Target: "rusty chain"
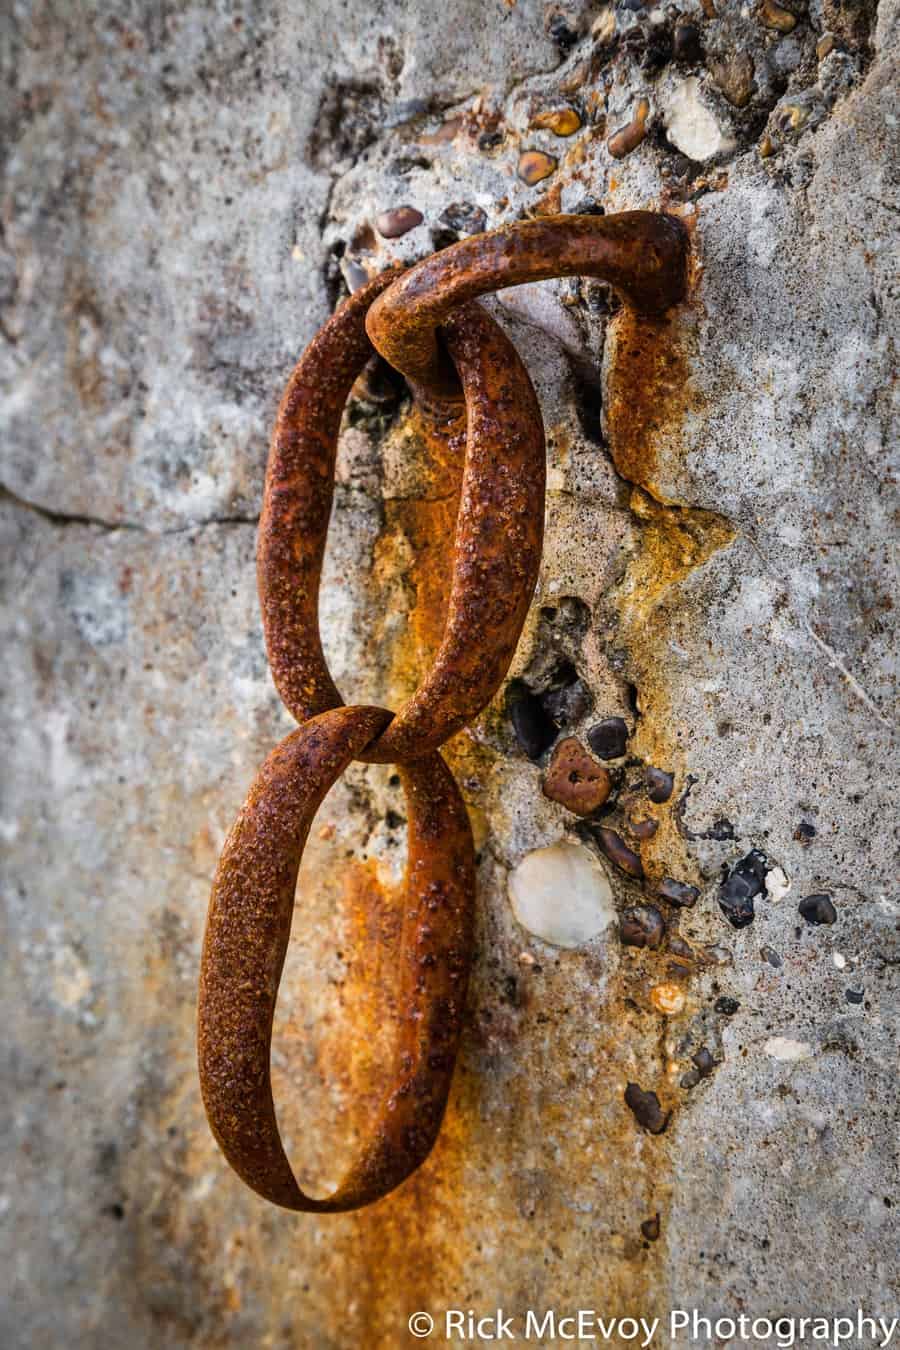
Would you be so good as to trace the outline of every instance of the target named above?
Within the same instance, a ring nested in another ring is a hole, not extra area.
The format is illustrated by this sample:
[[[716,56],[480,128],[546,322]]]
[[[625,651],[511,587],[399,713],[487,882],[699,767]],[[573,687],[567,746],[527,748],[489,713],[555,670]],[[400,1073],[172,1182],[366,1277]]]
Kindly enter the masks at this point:
[[[203,1100],[212,1131],[235,1172],[264,1198],[292,1210],[331,1212],[360,1208],[392,1191],[425,1159],[437,1136],[447,1101],[460,1033],[471,957],[475,892],[474,848],[465,805],[438,748],[489,704],[510,666],[537,579],[543,533],[545,470],[543,422],[529,377],[508,337],[473,299],[492,290],[567,274],[602,277],[641,314],[658,316],[684,297],[689,246],[684,228],[676,218],[640,210],[611,217],[558,216],[523,222],[461,241],[406,270],[390,269],[348,298],[313,340],[291,375],[274,425],[257,551],[259,593],[270,668],[282,701],[300,724],[266,758],[224,846],[213,884],[202,955],[198,1015],[198,1057]],[[272,1025],[280,977],[290,934],[299,864],[314,814],[328,791],[353,759],[398,765],[408,807],[408,856],[398,958],[399,1021],[386,1098],[358,1157],[335,1191],[321,1200],[307,1196],[296,1182],[278,1132],[270,1078]],[[374,349],[402,373],[446,440],[466,432],[446,622],[431,670],[401,711],[344,705],[327,667],[319,633],[318,594],[333,494],[337,442],[344,404]]]

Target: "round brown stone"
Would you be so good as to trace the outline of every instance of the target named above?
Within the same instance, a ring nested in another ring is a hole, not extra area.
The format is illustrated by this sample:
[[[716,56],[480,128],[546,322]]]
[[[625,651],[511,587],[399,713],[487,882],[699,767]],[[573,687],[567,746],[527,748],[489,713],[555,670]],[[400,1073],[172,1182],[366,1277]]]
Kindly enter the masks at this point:
[[[543,784],[544,795],[579,815],[588,815],[600,807],[607,799],[611,790],[612,782],[609,772],[576,737],[567,737],[558,743],[553,753]]]

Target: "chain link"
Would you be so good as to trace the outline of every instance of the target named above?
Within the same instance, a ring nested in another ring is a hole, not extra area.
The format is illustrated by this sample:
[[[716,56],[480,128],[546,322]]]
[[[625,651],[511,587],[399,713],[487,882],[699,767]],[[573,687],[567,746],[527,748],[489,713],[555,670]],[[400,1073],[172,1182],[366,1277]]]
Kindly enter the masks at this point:
[[[391,1191],[425,1159],[437,1136],[448,1096],[461,1028],[472,951],[475,875],[472,835],[462,797],[437,748],[487,706],[509,669],[536,583],[543,535],[545,466],[543,423],[530,379],[510,341],[473,297],[529,280],[579,274],[603,277],[643,314],[660,314],[684,296],[688,256],[686,231],[677,219],[647,211],[609,217],[564,216],[520,223],[461,241],[405,271],[390,269],[350,297],[324,326],[294,369],[278,412],[267,470],[257,556],[259,590],[269,663],[282,701],[301,724],[268,756],[226,841],[214,881],[202,954],[198,1022],[199,1077],[210,1126],[232,1167],[258,1194],[286,1208],[327,1213],[361,1207]],[[312,820],[326,793],[352,760],[397,764],[407,798],[409,843],[398,957],[398,1028],[388,1094],[361,1152],[336,1190],[324,1199],[309,1198],[296,1183],[278,1132],[269,1071],[273,1015],[291,926],[299,864]],[[464,402],[466,437],[445,627],[432,668],[397,715],[375,707],[345,707],[325,661],[318,624],[318,594],[333,494],[337,440],[346,399],[374,348],[404,374],[446,439],[454,436]]]

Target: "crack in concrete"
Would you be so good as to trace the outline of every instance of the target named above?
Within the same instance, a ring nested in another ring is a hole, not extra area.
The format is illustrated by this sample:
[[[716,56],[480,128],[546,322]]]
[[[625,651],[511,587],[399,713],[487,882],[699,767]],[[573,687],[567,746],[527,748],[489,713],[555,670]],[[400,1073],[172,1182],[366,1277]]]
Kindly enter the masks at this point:
[[[80,513],[59,512],[23,498],[0,483],[0,502],[5,501],[21,510],[27,511],[59,527],[78,525],[99,529],[107,533],[116,533],[120,531],[129,531],[157,537],[180,534],[215,526],[247,525],[256,528],[259,517],[223,516],[188,522],[181,525],[156,529],[141,522],[127,520],[113,521]]]
[[[738,536],[745,539],[761,561],[764,569],[779,585],[789,605],[792,615],[826,658],[829,665],[839,673],[855,696],[872,714],[881,725],[893,731],[896,725],[890,718],[884,715],[878,705],[847,665],[841,653],[837,651],[818,634],[812,622],[806,615],[802,605],[789,584],[767,557],[753,535],[748,531],[737,528]]]

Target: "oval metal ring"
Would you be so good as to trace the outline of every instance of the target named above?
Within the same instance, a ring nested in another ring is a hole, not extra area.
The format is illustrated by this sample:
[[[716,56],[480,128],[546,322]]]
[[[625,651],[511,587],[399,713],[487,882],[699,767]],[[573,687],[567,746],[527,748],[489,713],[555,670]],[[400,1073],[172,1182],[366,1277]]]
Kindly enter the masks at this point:
[[[358,1208],[387,1194],[421,1164],[435,1141],[446,1105],[460,1032],[470,961],[475,888],[474,851],[467,814],[455,782],[437,753],[400,768],[408,806],[409,834],[405,897],[398,961],[400,1028],[390,1080],[393,1085],[362,1153],[333,1193],[321,1200],[307,1196],[296,1182],[279,1135],[270,1081],[270,1050],[277,991],[290,933],[299,863],[315,810],[346,766],[391,718],[384,709],[345,706],[319,715],[284,739],[267,758],[226,841],[214,881],[203,946],[199,1003],[198,1054],[203,1101],[212,1130],[228,1161],[245,1182],[266,1199],[294,1211],[333,1212]]]
[[[400,275],[370,309],[366,325],[375,348],[425,396],[436,400],[459,395],[457,376],[439,349],[436,332],[452,309],[485,293],[534,281],[572,275],[594,276],[608,281],[632,308],[649,315],[659,315],[683,298],[687,283],[688,236],[684,225],[674,216],[643,210],[607,216],[561,215],[519,222],[464,239],[428,257]]]
[[[435,663],[414,695],[359,759],[400,764],[433,751],[483,709],[496,692],[511,662],[537,578],[543,534],[545,467],[543,423],[529,376],[509,340],[480,307],[469,304],[446,318],[441,333],[460,378],[466,403],[467,436],[447,617]],[[388,274],[353,295],[326,324],[293,371],[278,414],[268,463],[257,555],[259,589],[270,667],[282,700],[299,721],[342,703],[325,662],[318,625],[318,590],[332,500],[337,437],[343,401],[372,350],[364,328],[368,305],[395,277]]]

